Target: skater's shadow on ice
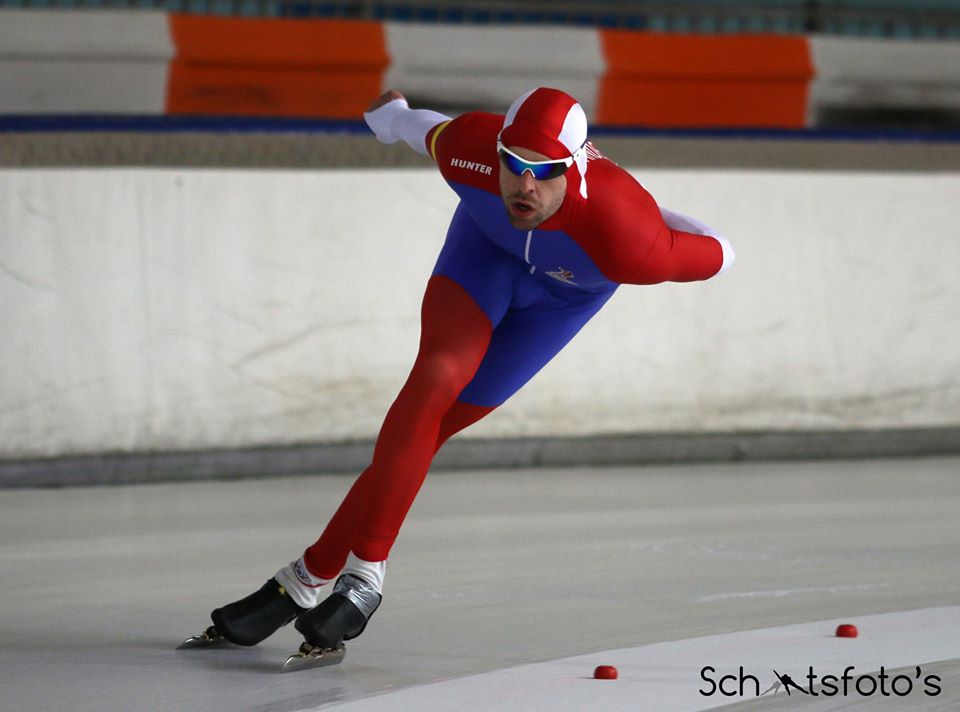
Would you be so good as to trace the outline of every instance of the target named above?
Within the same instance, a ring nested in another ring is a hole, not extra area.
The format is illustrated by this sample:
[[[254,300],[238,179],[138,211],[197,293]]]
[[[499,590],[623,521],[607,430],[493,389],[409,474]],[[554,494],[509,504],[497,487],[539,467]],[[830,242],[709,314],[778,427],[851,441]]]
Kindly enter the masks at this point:
[[[176,646],[169,638],[157,636],[135,638],[129,635],[124,636],[108,637],[101,634],[93,635],[88,632],[58,632],[57,634],[43,637],[35,636],[26,641],[15,636],[0,635],[0,652],[22,652],[26,646],[33,652],[41,652],[52,655],[65,654],[74,657],[78,655],[95,657],[106,656],[119,658],[148,652],[152,654],[164,651],[173,651]]]
[[[74,634],[67,632],[50,637],[30,639],[27,643],[17,636],[0,636],[0,659],[21,657],[27,648],[32,655],[43,655],[45,659],[53,661],[62,658],[84,661],[89,664],[108,664],[112,667],[141,666],[148,662],[158,666],[171,663],[195,668],[276,674],[289,652],[286,648],[250,648],[235,646],[212,649],[176,650],[179,641],[156,635],[136,637],[130,635],[110,637],[79,632]]]
[[[284,649],[275,649],[255,648],[236,646],[226,646],[213,649],[196,649],[176,650],[172,651],[178,659],[182,659],[191,666],[211,669],[278,674],[282,664],[289,652]],[[164,651],[170,651],[170,646],[166,645]]]

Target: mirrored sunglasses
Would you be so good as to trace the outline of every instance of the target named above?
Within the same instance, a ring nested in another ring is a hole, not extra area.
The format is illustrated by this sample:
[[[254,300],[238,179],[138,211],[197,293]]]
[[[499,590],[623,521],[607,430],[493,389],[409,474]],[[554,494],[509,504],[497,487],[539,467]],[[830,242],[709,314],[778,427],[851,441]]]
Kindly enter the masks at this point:
[[[536,180],[550,180],[564,174],[574,162],[573,156],[564,159],[541,161],[530,161],[522,158],[509,150],[498,140],[498,153],[501,161],[514,175],[521,176],[528,170]]]

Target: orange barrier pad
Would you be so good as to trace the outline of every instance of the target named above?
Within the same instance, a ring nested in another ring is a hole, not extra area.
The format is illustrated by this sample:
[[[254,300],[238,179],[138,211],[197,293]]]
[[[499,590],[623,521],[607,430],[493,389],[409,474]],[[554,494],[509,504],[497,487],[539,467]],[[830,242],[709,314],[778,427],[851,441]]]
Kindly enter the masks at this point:
[[[170,66],[166,100],[167,112],[173,114],[290,116],[358,119],[369,101],[380,93],[384,72],[389,63],[383,28],[380,23],[342,20],[299,20],[234,18],[173,14],[169,19],[176,55]]]
[[[603,29],[601,42],[608,69],[600,84],[597,123],[612,125],[641,125],[659,127],[776,127],[797,128],[805,126],[809,82],[815,74],[806,37],[766,35],[742,35],[718,36],[665,34]]]

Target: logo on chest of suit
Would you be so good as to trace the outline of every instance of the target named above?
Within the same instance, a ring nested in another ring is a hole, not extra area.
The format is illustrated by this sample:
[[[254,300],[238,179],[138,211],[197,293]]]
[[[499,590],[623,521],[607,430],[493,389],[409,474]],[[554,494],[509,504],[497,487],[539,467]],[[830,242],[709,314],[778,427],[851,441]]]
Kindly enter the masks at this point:
[[[576,285],[574,278],[575,276],[572,272],[561,267],[559,267],[555,270],[545,272],[545,274],[557,280],[567,284]]]
[[[457,158],[452,158],[450,165],[456,167],[474,171],[487,175],[491,175],[493,170],[491,166]]]

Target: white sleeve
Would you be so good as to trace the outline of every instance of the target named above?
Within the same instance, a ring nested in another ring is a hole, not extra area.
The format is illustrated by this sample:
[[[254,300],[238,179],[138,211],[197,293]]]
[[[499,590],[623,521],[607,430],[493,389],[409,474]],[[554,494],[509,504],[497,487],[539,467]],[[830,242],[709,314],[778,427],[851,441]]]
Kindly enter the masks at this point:
[[[416,151],[424,155],[429,155],[425,144],[425,138],[430,129],[439,124],[450,120],[449,116],[430,110],[412,110],[405,99],[395,99],[371,112],[364,112],[364,119],[379,141],[388,144],[403,140]]]
[[[660,210],[663,218],[668,227],[685,232],[712,237],[720,243],[723,259],[721,268],[716,274],[724,273],[735,261],[735,253],[728,239],[697,219],[672,211],[661,206]]]

